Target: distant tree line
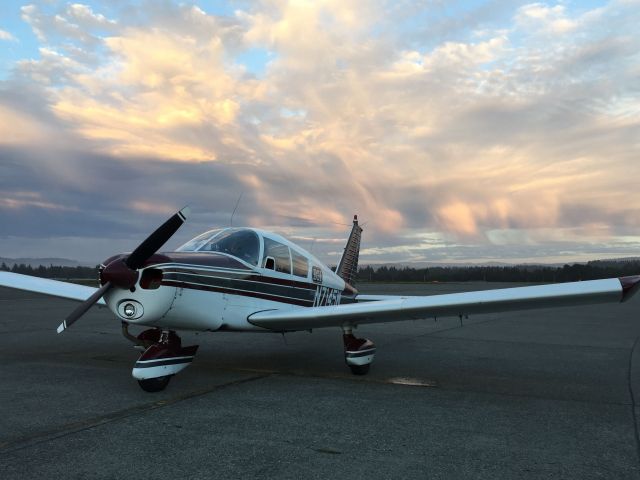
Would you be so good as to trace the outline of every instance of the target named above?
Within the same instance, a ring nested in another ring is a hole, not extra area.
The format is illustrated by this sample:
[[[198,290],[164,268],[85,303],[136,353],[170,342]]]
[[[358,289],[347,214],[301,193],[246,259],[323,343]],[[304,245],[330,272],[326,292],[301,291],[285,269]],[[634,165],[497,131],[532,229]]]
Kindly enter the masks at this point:
[[[442,266],[423,268],[384,266],[379,267],[369,266],[359,267],[358,282],[461,282],[468,281],[546,283],[555,283],[616,277],[640,274],[640,259],[632,261],[595,261],[584,264],[567,264],[563,266],[537,266],[533,265],[509,266]],[[5,263],[1,263],[0,270],[46,278],[65,279],[98,279],[98,267],[41,265],[37,267],[24,264],[15,264],[10,267]]]
[[[365,266],[358,269],[358,282],[462,282],[467,281],[547,283],[555,283],[627,276],[640,274],[640,260],[611,262],[607,261],[595,261],[584,264],[567,264],[563,266],[461,266],[420,268],[385,266],[377,267]]]
[[[45,278],[66,279],[98,279],[98,266],[93,267],[79,266],[56,266],[54,265],[33,267],[26,264],[15,264],[10,267],[4,261],[0,266],[0,271],[6,271]]]

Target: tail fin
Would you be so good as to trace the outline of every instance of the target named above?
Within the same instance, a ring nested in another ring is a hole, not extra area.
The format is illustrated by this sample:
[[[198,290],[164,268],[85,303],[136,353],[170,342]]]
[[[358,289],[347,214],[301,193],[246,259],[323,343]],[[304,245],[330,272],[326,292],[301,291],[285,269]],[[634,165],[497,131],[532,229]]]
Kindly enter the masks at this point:
[[[351,232],[343,253],[342,257],[336,269],[336,273],[348,284],[353,285],[355,281],[357,273],[361,235],[362,229],[358,224],[357,215],[354,215],[352,231]]]

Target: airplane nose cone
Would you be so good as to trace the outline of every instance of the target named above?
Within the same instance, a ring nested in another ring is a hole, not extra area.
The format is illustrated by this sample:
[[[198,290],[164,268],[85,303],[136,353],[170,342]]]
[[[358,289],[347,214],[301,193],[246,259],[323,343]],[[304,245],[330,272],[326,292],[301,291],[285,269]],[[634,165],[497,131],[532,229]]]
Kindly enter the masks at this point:
[[[107,264],[100,274],[100,281],[103,286],[106,282],[110,282],[117,287],[125,289],[129,289],[135,285],[138,279],[138,272],[128,267],[123,258],[118,258]]]

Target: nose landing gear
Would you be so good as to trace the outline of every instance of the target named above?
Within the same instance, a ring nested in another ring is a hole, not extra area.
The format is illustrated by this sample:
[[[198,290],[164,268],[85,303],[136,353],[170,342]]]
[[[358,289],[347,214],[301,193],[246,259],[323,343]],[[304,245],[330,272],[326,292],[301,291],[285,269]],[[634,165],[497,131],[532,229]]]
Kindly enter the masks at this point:
[[[126,338],[135,343],[137,347],[145,350],[136,362],[132,371],[132,376],[137,379],[141,388],[149,393],[164,390],[173,376],[188,366],[192,362],[199,345],[182,347],[180,337],[173,331],[163,331],[159,329],[150,329],[143,331],[139,336],[135,337],[128,332],[128,325],[123,321],[123,333]]]

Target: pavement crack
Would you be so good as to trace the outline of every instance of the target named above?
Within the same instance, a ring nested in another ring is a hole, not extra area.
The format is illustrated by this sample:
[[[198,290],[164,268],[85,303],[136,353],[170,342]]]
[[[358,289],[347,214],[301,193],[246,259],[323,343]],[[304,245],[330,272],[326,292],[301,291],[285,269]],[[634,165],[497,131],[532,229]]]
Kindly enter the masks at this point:
[[[318,453],[328,454],[333,455],[338,455],[343,453],[342,451],[329,447],[324,447],[316,448],[308,447],[312,450]]]
[[[133,416],[145,413],[153,410],[170,406],[180,402],[198,397],[226,388],[266,378],[270,374],[261,374],[216,385],[208,388],[191,391],[177,396],[120,410],[88,419],[70,423],[44,431],[5,442],[0,442],[0,456],[2,456],[43,443],[58,439],[72,434],[84,431]]]

